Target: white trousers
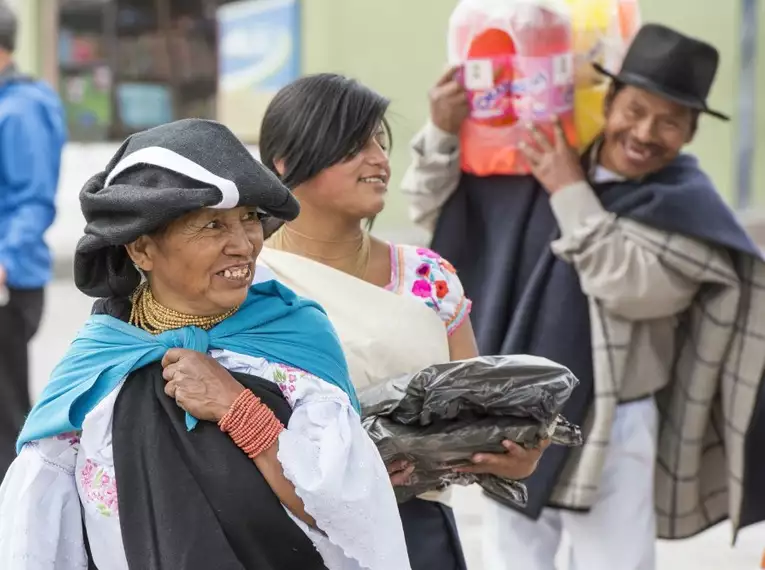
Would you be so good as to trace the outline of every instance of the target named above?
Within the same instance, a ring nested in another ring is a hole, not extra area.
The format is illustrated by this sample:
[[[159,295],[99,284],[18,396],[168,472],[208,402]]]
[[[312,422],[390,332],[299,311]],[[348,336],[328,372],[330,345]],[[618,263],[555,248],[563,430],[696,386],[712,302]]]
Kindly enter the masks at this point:
[[[589,513],[582,513],[548,508],[543,511],[539,520],[535,521],[488,499],[484,510],[483,539],[484,570],[556,570],[556,560],[564,562],[557,570],[655,570],[656,527],[654,505],[654,474],[658,425],[658,413],[654,399],[650,398],[618,406],[596,503]],[[567,547],[559,552],[564,541]]]

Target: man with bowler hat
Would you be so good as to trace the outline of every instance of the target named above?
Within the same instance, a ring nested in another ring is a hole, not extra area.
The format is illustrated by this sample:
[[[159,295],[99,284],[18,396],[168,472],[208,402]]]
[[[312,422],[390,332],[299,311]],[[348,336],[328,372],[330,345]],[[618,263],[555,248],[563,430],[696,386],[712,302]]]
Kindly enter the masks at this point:
[[[413,162],[403,182],[413,220],[433,233],[432,248],[452,261],[474,303],[472,317],[481,354],[530,353],[566,364],[581,381],[563,415],[585,427],[586,443],[580,450],[550,448],[528,482],[529,502],[524,510],[487,500],[483,532],[486,569],[553,570],[563,534],[570,536],[570,570],[654,570],[656,536],[684,539],[730,517],[735,529],[765,519],[765,498],[754,482],[765,480],[765,459],[760,449],[765,438],[762,373],[765,366],[765,269],[760,253],[692,156],[681,151],[694,137],[702,115],[728,120],[706,104],[720,58],[715,47],[661,25],[647,24],[638,32],[617,75],[595,66],[613,81],[604,105],[605,125],[599,138],[580,156],[567,142],[559,125],[552,140],[530,126],[523,151],[534,176],[475,176],[460,171],[458,130],[469,112],[466,96],[452,69],[431,92],[431,120],[413,141]]]

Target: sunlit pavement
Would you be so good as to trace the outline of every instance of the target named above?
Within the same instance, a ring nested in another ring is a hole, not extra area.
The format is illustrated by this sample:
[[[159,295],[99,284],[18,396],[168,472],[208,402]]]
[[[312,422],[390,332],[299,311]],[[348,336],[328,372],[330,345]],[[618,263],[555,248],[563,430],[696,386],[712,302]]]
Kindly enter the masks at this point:
[[[765,527],[761,526],[742,531],[735,549],[730,548],[730,528],[726,525],[722,525],[698,537],[687,541],[659,544],[659,570],[759,570],[760,558],[765,548]],[[53,367],[66,350],[70,341],[89,313],[91,301],[79,293],[71,283],[66,281],[57,281],[48,289],[45,318],[40,331],[33,344],[32,355],[33,393],[39,393]],[[484,499],[475,488],[455,490],[455,504],[461,534],[471,570],[493,570],[490,565],[483,565],[480,550],[481,528],[481,512]],[[563,566],[558,570],[568,570]]]

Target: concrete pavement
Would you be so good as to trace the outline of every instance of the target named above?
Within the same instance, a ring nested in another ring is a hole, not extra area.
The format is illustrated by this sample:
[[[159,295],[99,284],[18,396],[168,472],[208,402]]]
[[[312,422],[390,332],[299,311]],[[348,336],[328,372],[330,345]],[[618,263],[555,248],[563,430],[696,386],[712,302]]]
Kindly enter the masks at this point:
[[[765,547],[765,526],[753,527],[742,532],[736,549],[730,548],[730,530],[727,525],[722,525],[699,537],[686,541],[659,544],[659,570],[758,570],[761,553]],[[31,350],[33,383],[33,393],[38,394],[59,358],[63,355],[78,329],[88,315],[91,301],[79,293],[70,282],[61,280],[54,283],[48,291],[44,322]],[[465,548],[469,561],[469,570],[493,570],[490,566],[482,564],[480,552],[481,528],[481,510],[484,499],[476,488],[456,489],[455,498],[455,507]],[[567,570],[564,565],[558,570]]]

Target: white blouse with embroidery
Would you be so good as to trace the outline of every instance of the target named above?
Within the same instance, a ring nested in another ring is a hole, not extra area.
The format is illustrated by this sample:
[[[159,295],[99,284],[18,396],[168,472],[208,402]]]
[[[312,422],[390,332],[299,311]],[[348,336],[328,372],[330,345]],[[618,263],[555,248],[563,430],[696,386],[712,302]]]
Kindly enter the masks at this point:
[[[462,284],[453,266],[445,259],[430,249],[408,245],[391,245],[391,281],[386,288],[399,295],[408,295],[418,298],[427,306],[433,309],[443,321],[449,335],[453,334],[469,316],[472,302],[466,297]]]
[[[359,417],[344,391],[306,372],[264,360],[224,351],[211,351],[211,355],[228,370],[254,375],[276,383],[293,409],[289,424],[279,437],[279,459],[286,477],[293,483],[308,512],[316,521],[323,535],[288,513],[314,544],[329,570],[381,570],[410,568],[399,514],[387,471],[373,442],[362,428]],[[86,416],[81,431],[27,444],[11,466],[0,489],[0,568],[18,570],[86,570],[87,562],[82,531],[84,522],[95,566],[102,570],[124,570],[128,568],[121,535],[111,436],[113,410],[121,385]]]

